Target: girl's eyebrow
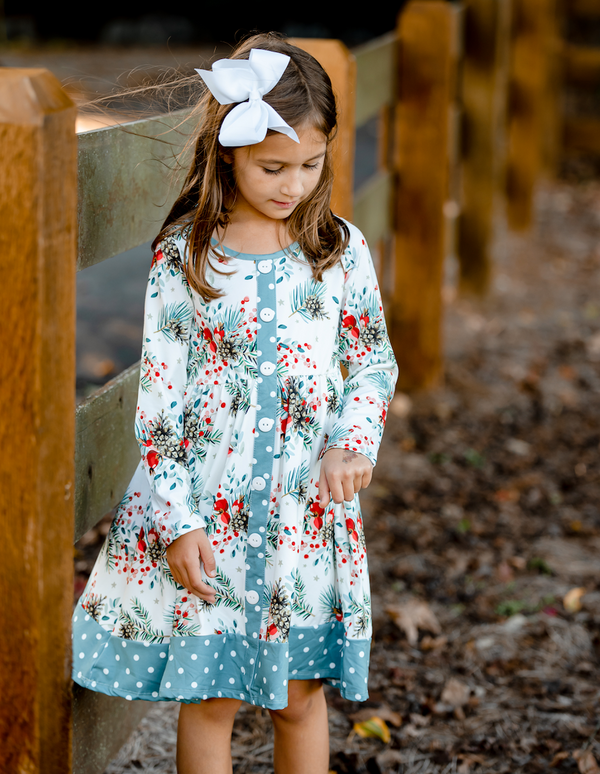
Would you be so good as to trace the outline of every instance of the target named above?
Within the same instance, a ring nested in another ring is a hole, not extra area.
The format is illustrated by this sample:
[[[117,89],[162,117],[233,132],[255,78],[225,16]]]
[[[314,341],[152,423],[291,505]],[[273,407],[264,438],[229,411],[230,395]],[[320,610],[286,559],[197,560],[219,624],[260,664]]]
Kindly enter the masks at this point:
[[[262,164],[276,164],[285,165],[289,163],[289,162],[279,160],[271,159],[257,159],[257,163]],[[325,151],[308,159],[304,163],[311,162],[324,157],[326,152]]]

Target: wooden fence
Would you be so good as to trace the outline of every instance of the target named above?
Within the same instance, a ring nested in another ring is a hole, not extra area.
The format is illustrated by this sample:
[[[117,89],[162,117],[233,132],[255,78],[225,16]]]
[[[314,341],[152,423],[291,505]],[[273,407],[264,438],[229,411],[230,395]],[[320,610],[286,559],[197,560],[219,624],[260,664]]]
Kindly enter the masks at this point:
[[[76,686],[72,699],[70,676],[70,622],[73,582],[72,543],[118,503],[140,457],[133,431],[139,363],[100,389],[75,410],[75,273],[153,238],[177,191],[166,187],[165,166],[186,140],[185,115],[176,115],[75,135],[75,109],[57,81],[47,71],[0,68],[0,210],[3,222],[0,237],[3,378],[0,384],[4,417],[0,420],[2,560],[0,564],[0,687],[4,701],[0,713],[0,771],[10,774],[100,774],[149,706],[93,693]],[[403,389],[430,387],[441,383],[443,368],[441,341],[443,263],[448,252],[458,248],[463,288],[481,292],[489,283],[493,219],[508,163],[508,203],[519,226],[528,221],[538,161],[532,165],[527,154],[540,148],[540,79],[527,80],[526,50],[535,44],[543,67],[545,0],[468,0],[461,4],[430,0],[411,0],[400,17],[397,30],[350,53],[337,41],[297,40],[329,70],[342,108],[335,157],[334,211],[352,219],[364,232],[375,253]],[[374,175],[353,194],[354,140],[357,127],[375,119],[379,130],[379,162]],[[520,5],[528,10],[522,24],[511,24],[511,10]],[[534,98],[528,109],[512,92]]]

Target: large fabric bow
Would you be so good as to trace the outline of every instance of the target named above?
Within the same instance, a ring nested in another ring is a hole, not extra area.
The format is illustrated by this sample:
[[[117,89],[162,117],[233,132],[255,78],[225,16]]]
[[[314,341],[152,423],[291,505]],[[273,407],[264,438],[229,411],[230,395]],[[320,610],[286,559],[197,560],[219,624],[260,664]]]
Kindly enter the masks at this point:
[[[222,123],[219,135],[219,142],[226,147],[236,147],[256,144],[264,141],[268,128],[284,134],[299,143],[297,134],[268,103],[263,101],[262,96],[270,92],[280,79],[289,61],[289,56],[275,52],[259,49],[251,49],[248,60],[236,60],[224,59],[214,62],[212,71],[196,69],[219,104],[239,103],[227,115]]]

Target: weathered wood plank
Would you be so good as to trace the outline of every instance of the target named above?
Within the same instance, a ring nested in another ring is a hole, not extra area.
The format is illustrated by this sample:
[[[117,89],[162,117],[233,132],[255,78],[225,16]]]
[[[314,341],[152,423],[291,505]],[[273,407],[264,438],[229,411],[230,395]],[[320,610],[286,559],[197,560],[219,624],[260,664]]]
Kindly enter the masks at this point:
[[[393,227],[393,206],[392,202],[393,186],[393,178],[390,172],[379,172],[366,182],[355,195],[354,210],[354,222],[362,231],[368,244],[374,246],[379,239],[384,239],[392,233]]]
[[[397,43],[395,33],[391,32],[353,50],[356,60],[357,73],[356,92],[356,126],[360,126],[368,120],[378,114],[383,106],[393,104],[395,93],[395,83],[397,48]]]
[[[140,452],[134,433],[135,412],[137,401],[139,374],[139,362],[109,382],[78,407],[76,412],[75,497],[75,542],[107,513],[119,503],[140,459]]]
[[[188,111],[179,111],[170,115],[99,129],[78,135],[78,220],[79,224],[78,247],[78,270],[87,267],[151,240],[158,232],[181,187],[185,172],[185,158],[177,159],[193,130],[195,120]]]
[[[595,47],[585,46],[565,45],[563,54],[564,74],[565,80],[569,83],[574,85],[597,86],[600,84],[600,49]]]
[[[460,268],[460,287],[463,292],[482,294],[488,289],[491,276],[491,247],[493,234],[494,206],[499,188],[499,176],[501,172],[498,135],[502,130],[505,111],[506,76],[503,70],[508,63],[504,54],[509,34],[508,15],[510,0],[467,0],[465,11],[465,43],[462,67],[462,99],[464,111],[462,127],[462,141],[463,161],[461,171],[462,191],[461,200],[461,213],[458,224],[458,253]]]
[[[110,760],[114,757],[144,716],[152,706],[152,702],[140,701],[128,701],[124,699],[90,691],[74,683],[73,692],[74,721],[73,726],[73,774],[102,774]]]
[[[566,0],[567,11],[570,16],[593,19],[594,18],[600,18],[600,4],[599,0]]]
[[[0,302],[3,318],[0,328],[0,344],[6,370],[0,382],[0,395],[4,410],[0,428],[0,518],[3,546],[0,568],[0,693],[0,771],[33,774],[69,774],[71,767],[70,623],[73,582],[72,546],[74,471],[76,197],[76,108],[53,75],[42,69],[0,68],[0,211],[3,217],[0,232]]]
[[[450,4],[437,0],[412,0],[400,16],[398,34],[400,39],[399,88],[395,134],[395,164],[399,182],[396,198],[396,254],[393,291],[389,309],[390,333],[400,372],[398,388],[408,390],[433,387],[441,382],[443,370],[441,347],[442,302],[441,297],[442,271],[445,254],[445,233],[443,209],[448,193],[449,106],[454,96],[459,33],[457,10]]]
[[[355,128],[356,61],[354,57],[339,40],[309,39],[290,39],[290,42],[306,51],[316,58],[330,77],[338,105],[338,124],[336,137],[333,143],[334,184],[331,205],[332,209],[336,214],[349,220],[353,220],[353,188],[355,141]]]
[[[573,118],[566,119],[564,127],[564,142],[566,151],[594,155],[600,155],[600,119],[588,118]]]

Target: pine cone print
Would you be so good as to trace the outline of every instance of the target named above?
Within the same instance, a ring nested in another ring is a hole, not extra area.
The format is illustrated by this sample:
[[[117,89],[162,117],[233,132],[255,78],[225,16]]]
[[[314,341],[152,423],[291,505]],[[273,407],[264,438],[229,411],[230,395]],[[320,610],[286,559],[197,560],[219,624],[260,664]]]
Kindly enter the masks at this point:
[[[383,336],[380,324],[369,322],[360,330],[360,341],[364,346],[371,347],[378,347],[382,345],[383,341]]]
[[[217,338],[216,342],[217,350],[217,355],[224,361],[228,362],[237,360],[239,356],[239,345],[232,336],[224,336],[222,339]]]
[[[189,440],[192,444],[196,444],[199,439],[199,415],[187,406],[184,413],[184,437]]]
[[[280,635],[281,640],[286,641],[288,638],[291,619],[291,604],[284,586],[282,579],[279,578],[273,589],[270,603],[269,614],[270,619]]]
[[[244,504],[238,511],[234,509],[231,515],[231,519],[229,525],[230,529],[236,532],[247,532],[248,528],[248,519],[249,509],[248,505]]]
[[[325,313],[325,307],[322,300],[315,295],[310,295],[306,298],[304,306],[313,320],[319,319],[325,319],[328,317]]]
[[[323,524],[323,525],[319,533],[319,538],[324,541],[329,543],[333,541],[334,537],[334,521]]]
[[[82,604],[83,609],[96,621],[98,621],[101,609],[106,596],[102,596],[98,594],[90,593]]]
[[[175,241],[173,238],[167,238],[161,242],[161,249],[166,262],[170,269],[182,269],[180,254]]]
[[[119,636],[125,639],[130,639],[130,640],[135,638],[136,628],[134,623],[130,618],[125,618],[121,623],[119,632]]]
[[[187,462],[184,447],[179,441],[172,427],[170,420],[165,416],[163,411],[160,411],[156,418],[148,423],[154,448],[162,456],[167,457],[183,464]]]
[[[150,562],[160,562],[165,552],[165,549],[162,543],[156,541],[148,544],[146,552],[146,556]]]

